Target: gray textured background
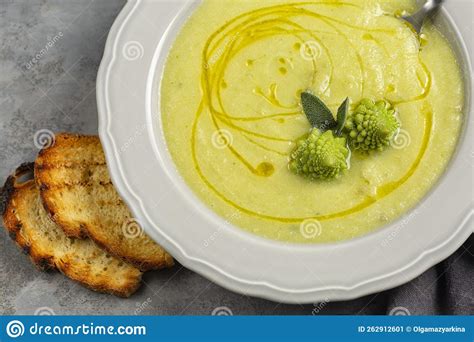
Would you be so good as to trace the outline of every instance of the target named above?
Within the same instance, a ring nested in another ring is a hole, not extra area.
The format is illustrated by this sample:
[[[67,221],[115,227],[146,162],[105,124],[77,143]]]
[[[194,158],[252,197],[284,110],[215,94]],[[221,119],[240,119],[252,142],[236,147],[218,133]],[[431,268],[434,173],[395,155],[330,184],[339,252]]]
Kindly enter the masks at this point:
[[[20,163],[33,160],[37,151],[33,137],[38,130],[67,131],[95,134],[97,129],[95,81],[108,30],[126,0],[0,0],[0,181],[4,181],[8,174]],[[404,306],[411,314],[426,314],[439,313],[443,304],[435,299],[440,290],[440,281],[448,279],[457,268],[472,267],[472,239],[449,260],[424,274],[409,284],[394,290],[348,302],[307,305],[285,305],[235,294],[209,282],[200,276],[178,265],[170,270],[150,273],[145,276],[145,284],[137,294],[127,300],[91,292],[57,273],[41,273],[20,253],[2,228],[0,235],[1,252],[0,267],[0,314],[32,314],[37,310],[62,314],[209,314],[217,307],[227,307],[235,314],[384,314],[396,307]],[[468,300],[450,305],[443,313],[469,313],[474,305],[472,284],[461,282],[457,285],[463,288],[463,296],[469,296]]]

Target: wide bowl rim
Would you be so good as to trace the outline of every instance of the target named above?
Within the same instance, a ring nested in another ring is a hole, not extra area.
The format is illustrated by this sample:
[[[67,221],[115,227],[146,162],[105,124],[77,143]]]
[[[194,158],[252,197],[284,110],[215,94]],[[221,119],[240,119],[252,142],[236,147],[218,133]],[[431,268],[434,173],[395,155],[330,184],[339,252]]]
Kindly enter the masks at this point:
[[[111,177],[118,191],[148,234],[166,248],[181,264],[234,291],[282,302],[295,303],[350,299],[396,286],[412,279],[436,263],[453,253],[468,237],[472,231],[469,226],[473,218],[472,205],[467,207],[451,237],[434,248],[424,251],[410,264],[398,270],[396,278],[392,273],[389,281],[380,274],[362,283],[353,284],[353,286],[316,286],[304,290],[282,286],[263,279],[244,279],[234,276],[229,268],[225,271],[214,265],[212,261],[195,257],[189,249],[183,248],[179,242],[172,239],[154,221],[147,212],[145,204],[130,183],[131,169],[125,170],[124,164],[128,163],[126,155],[132,152],[120,151],[117,132],[111,131],[111,116],[110,95],[118,90],[109,87],[114,82],[111,71],[115,63],[125,63],[118,58],[123,51],[124,38],[123,33],[134,14],[146,12],[146,6],[151,6],[148,0],[134,0],[127,3],[112,27],[107,42],[97,81],[97,95],[99,115],[99,132],[106,156]],[[154,70],[147,74],[145,94],[139,91],[139,97],[146,97],[144,105],[149,114],[152,99],[148,98],[155,83]],[[294,244],[284,244],[255,237],[245,232],[241,232],[241,238],[257,241],[263,245],[281,248],[294,248]],[[136,139],[146,144],[146,138],[156,134],[148,115],[146,119],[146,133]],[[155,67],[160,54],[155,51],[150,56],[149,66]],[[472,135],[472,124],[466,128],[462,144]],[[178,17],[178,12],[186,7],[188,2],[169,17],[170,23]],[[444,14],[455,28],[453,20],[444,9]],[[460,43],[467,55],[466,43],[461,38]],[[472,88],[469,76],[465,87]],[[466,58],[470,74],[472,75],[469,58]],[[169,25],[162,31],[165,37],[167,30],[173,25]],[[321,249],[330,249],[332,246],[320,246]],[[456,29],[457,36],[461,37],[461,33]],[[353,244],[354,240],[342,244]],[[162,44],[164,40],[160,39],[157,43]],[[142,47],[149,48],[144,42]],[[472,106],[470,112],[472,121]],[[153,151],[156,155],[156,145]],[[219,219],[213,216],[212,220]]]

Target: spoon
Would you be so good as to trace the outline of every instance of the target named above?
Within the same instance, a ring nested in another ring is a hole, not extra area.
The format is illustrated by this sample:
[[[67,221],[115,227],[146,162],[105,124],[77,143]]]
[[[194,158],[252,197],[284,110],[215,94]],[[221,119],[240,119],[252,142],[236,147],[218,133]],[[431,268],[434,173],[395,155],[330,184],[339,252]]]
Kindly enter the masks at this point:
[[[445,0],[427,0],[421,8],[415,13],[411,15],[406,15],[401,18],[411,24],[418,34],[420,33],[425,19],[432,14],[435,10],[439,8],[444,1]]]

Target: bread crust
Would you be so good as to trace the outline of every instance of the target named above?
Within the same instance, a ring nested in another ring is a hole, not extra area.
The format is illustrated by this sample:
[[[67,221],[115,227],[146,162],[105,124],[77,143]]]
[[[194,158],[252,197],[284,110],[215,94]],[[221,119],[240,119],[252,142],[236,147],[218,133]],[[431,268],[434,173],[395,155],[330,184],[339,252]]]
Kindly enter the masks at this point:
[[[26,163],[18,167],[14,174],[8,177],[1,191],[2,205],[2,214],[4,225],[8,232],[10,237],[17,245],[21,249],[24,254],[28,255],[33,263],[42,271],[51,270],[57,270],[53,256],[39,248],[38,246],[29,244],[25,238],[21,233],[23,225],[16,213],[15,203],[16,203],[20,194],[22,187],[28,186],[31,181],[23,184],[17,187],[16,182],[17,177],[33,170],[33,163]]]
[[[51,228],[63,236],[63,241],[70,242],[75,239],[66,236],[50,219],[40,204],[35,208],[35,198],[39,202],[39,192],[33,179],[22,183],[17,183],[17,179],[26,172],[31,172],[33,164],[24,164],[14,174],[8,178],[1,192],[3,206],[2,213],[4,224],[10,236],[24,253],[28,254],[32,262],[41,270],[57,270],[86,287],[95,291],[112,294],[121,297],[129,297],[140,287],[141,283],[142,272],[136,268],[112,257],[108,257],[105,252],[91,240],[79,240],[68,245],[68,249],[63,245],[59,246],[45,243],[47,241],[46,234],[52,234]],[[41,218],[38,222],[44,223],[42,227],[30,221],[33,214]],[[109,260],[110,269],[104,268],[100,261]],[[88,262],[82,261],[87,258]]]

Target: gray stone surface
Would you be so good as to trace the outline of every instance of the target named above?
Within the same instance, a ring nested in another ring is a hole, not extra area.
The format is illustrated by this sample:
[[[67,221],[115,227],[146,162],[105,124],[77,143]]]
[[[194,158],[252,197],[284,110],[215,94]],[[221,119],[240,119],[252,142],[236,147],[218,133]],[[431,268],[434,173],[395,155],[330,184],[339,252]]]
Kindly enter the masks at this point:
[[[125,2],[124,0],[0,0],[0,181],[4,181],[8,174],[20,163],[33,160],[38,150],[34,143],[34,134],[42,129],[96,134],[97,130],[95,79],[109,28]],[[387,293],[374,295],[348,302],[307,305],[285,305],[235,294],[216,285],[179,265],[170,270],[149,273],[145,276],[143,288],[129,300],[92,292],[71,281],[60,274],[39,272],[17,248],[2,228],[0,235],[0,314],[33,314],[36,310],[51,311],[58,314],[210,314],[216,308],[227,307],[235,314],[356,314],[361,313],[382,314],[387,312]],[[432,313],[432,308],[409,308],[414,313]],[[433,272],[422,277],[436,281],[437,275]]]

